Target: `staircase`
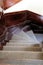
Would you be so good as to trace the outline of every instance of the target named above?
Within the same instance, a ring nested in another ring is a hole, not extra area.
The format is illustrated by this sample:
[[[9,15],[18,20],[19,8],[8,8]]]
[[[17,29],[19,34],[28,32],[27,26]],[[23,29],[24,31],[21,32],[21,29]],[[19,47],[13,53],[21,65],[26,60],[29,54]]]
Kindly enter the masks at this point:
[[[2,52],[0,49],[0,65],[36,65],[34,64],[39,65],[43,65],[43,55],[42,46],[41,48],[39,44],[36,44],[26,43],[26,39],[25,42],[19,42],[19,43],[15,41],[15,37],[13,36],[11,40],[8,42],[7,43],[5,47],[4,45]]]
[[[28,37],[28,35],[25,35],[23,32],[22,35],[20,34],[19,35],[14,35],[11,40],[9,41],[9,36],[12,36],[9,34],[11,31],[7,30],[4,31],[4,35],[0,36],[0,41],[2,41],[0,42],[0,49],[2,49],[3,48],[3,50],[0,50],[0,65],[43,65],[43,49],[42,49],[42,46],[40,46],[40,44],[36,44],[37,41],[36,42],[34,40]],[[6,42],[5,42],[5,40],[8,41],[7,43],[6,46],[2,46],[2,45],[5,45]],[[32,41],[32,42],[29,42],[29,41]],[[1,44],[3,44],[1,45]],[[9,32],[9,33],[8,32]],[[6,36],[7,35],[7,36]],[[21,36],[20,35],[21,35]],[[16,38],[15,38],[16,37]],[[18,38],[19,38],[19,39]],[[17,40],[18,39],[18,40]],[[29,39],[30,39],[30,40]]]

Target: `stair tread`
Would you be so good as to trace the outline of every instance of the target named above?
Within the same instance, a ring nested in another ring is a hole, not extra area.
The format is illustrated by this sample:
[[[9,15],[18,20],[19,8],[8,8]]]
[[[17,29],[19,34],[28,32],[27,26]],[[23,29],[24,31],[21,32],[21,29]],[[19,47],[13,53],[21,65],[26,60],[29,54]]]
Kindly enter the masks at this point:
[[[39,44],[36,44],[32,43],[34,44],[30,43],[19,43],[21,42],[17,43],[11,42],[12,43],[7,43],[6,46],[34,46],[35,45],[39,46]]]
[[[40,47],[34,47],[22,46],[4,46],[3,51],[6,50],[7,51],[11,51],[9,50],[14,51],[42,51],[42,48]]]
[[[4,48],[8,48],[6,47],[10,48],[9,47],[13,48],[11,47],[16,48],[28,48],[26,47],[31,48],[42,48],[40,47],[35,47],[23,46],[4,46]]]
[[[4,59],[8,60],[9,58],[9,60],[13,59],[17,60],[15,59],[40,59],[41,60],[42,59],[43,61],[43,52],[38,52],[28,51],[30,52],[26,51],[0,51],[0,59]]]

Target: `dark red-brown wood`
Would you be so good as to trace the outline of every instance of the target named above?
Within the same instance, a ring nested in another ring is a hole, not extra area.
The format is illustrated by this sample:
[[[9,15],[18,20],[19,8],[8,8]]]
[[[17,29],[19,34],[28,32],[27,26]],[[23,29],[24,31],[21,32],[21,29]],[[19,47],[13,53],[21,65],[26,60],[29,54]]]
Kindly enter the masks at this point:
[[[4,49],[3,48],[3,44],[4,46],[6,44],[5,39],[6,30],[5,23],[3,16],[3,12],[0,12],[0,50]]]
[[[39,15],[35,13],[25,10],[26,11],[21,11],[8,13],[4,15],[5,23],[5,25],[9,27],[9,26],[16,25],[22,23],[27,20],[31,20],[33,22],[38,24],[43,25],[43,19],[41,19],[41,15]],[[43,17],[43,16],[42,15],[42,17]]]

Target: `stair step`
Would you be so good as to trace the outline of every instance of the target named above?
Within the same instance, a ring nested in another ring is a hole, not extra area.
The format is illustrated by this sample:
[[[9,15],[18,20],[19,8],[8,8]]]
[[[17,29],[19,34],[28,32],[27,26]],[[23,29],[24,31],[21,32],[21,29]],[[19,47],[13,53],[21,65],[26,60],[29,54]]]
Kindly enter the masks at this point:
[[[23,59],[36,59],[43,60],[43,52],[39,52],[27,51],[0,51],[0,60],[10,60]]]
[[[42,48],[40,47],[35,47],[23,46],[4,46],[3,51],[42,51]]]
[[[19,42],[19,43],[10,42],[5,45],[7,46],[25,46],[34,47],[32,46],[37,47],[39,47],[41,45],[39,44],[28,43],[23,43]]]
[[[5,60],[1,61],[0,65],[43,65],[43,60],[37,60],[33,59],[35,60],[29,59],[24,60],[26,59],[20,60],[22,59],[18,60]],[[2,64],[2,62],[3,62],[3,63]]]
[[[34,41],[33,43],[31,40],[31,42],[27,40],[23,39],[25,40],[15,40],[11,39],[10,42],[19,43],[19,42],[24,43],[29,43],[36,44],[36,43],[40,44],[40,41],[39,43]]]

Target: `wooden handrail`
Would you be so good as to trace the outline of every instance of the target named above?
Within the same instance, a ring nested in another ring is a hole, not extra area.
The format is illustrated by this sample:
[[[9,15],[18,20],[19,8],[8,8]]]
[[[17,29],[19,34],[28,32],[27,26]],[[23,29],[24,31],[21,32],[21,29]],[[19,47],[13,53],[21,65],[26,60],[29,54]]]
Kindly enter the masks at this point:
[[[27,20],[31,20],[33,22],[38,24],[43,25],[43,16],[37,14],[27,10],[23,10],[25,11],[20,11],[16,12],[6,13],[4,16],[5,21],[6,25],[6,26],[10,26],[19,24]]]

